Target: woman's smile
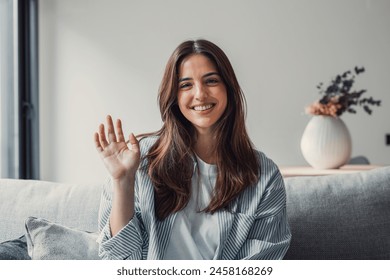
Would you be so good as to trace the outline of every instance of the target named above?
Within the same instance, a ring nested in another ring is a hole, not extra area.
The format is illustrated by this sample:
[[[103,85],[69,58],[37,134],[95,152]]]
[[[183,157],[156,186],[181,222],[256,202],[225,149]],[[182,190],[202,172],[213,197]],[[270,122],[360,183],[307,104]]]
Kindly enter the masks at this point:
[[[210,111],[210,109],[211,109],[216,105],[213,103],[208,103],[210,104],[198,105],[192,106],[191,109],[193,109],[193,110],[201,112]]]

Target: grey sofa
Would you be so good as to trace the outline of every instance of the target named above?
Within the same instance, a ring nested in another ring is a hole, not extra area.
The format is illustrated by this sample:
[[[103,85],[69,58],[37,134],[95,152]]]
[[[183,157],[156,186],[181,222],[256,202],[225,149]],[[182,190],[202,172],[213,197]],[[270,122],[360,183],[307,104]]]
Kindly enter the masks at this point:
[[[309,177],[301,177],[285,178],[288,217],[293,236],[291,245],[284,259],[390,259],[390,167],[382,167],[374,170],[350,174]],[[23,259],[31,257],[35,259],[97,259],[96,235],[97,231],[97,220],[101,186],[97,184],[81,185],[56,183],[40,181],[0,179],[0,246],[0,250],[14,249],[15,254],[7,258]],[[29,255],[25,254],[28,248]],[[27,218],[32,216],[37,218]]]

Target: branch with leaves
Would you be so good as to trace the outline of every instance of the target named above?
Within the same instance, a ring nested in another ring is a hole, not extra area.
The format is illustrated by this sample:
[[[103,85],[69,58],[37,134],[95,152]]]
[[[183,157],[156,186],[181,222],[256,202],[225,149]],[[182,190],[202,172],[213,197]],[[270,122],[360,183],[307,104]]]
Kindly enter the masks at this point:
[[[381,100],[375,100],[371,97],[367,98],[363,98],[362,95],[368,91],[364,89],[360,90],[354,90],[353,87],[355,81],[355,77],[360,74],[365,72],[364,66],[360,68],[356,66],[352,71],[350,70],[346,71],[342,74],[335,77],[325,89],[324,84],[320,83],[317,88],[322,96],[319,101],[315,102],[306,108],[306,113],[314,115],[322,115],[339,116],[346,112],[353,113],[357,112],[355,108],[357,106],[362,106],[365,112],[371,115],[372,113],[372,106],[381,106]]]

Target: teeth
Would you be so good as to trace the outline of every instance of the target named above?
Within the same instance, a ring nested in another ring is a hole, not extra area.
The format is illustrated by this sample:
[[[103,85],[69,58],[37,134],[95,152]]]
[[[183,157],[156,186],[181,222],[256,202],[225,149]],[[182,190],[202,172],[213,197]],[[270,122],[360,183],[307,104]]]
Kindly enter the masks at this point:
[[[209,105],[197,106],[196,106],[192,108],[196,111],[203,111],[211,108],[212,107],[214,106],[211,104],[207,104]]]

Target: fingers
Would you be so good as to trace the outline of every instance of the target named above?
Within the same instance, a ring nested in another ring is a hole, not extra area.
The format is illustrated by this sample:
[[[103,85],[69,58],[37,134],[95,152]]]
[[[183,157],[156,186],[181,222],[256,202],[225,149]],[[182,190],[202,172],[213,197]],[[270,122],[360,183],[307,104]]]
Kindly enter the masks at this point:
[[[121,120],[119,119],[117,119],[116,124],[117,138],[118,142],[125,142],[125,140],[122,128]]]
[[[117,119],[115,125],[115,129],[112,118],[109,114],[106,118],[107,124],[107,134],[108,140],[106,137],[105,128],[104,124],[100,124],[98,130],[99,131],[94,134],[94,139],[95,147],[96,147],[98,151],[102,151],[110,144],[108,143],[117,142],[125,142],[124,134],[123,133],[122,124],[120,119]],[[138,142],[135,138],[133,134],[134,139]],[[116,131],[117,133],[114,132]]]
[[[95,132],[94,135],[94,141],[96,149],[100,152],[103,151],[103,146],[102,148],[101,142],[99,138],[99,133]]]
[[[108,146],[108,141],[106,139],[104,126],[105,125],[101,124],[99,126],[99,131],[98,135],[100,139],[100,143],[103,149],[107,146]]]
[[[106,118],[107,124],[108,140],[111,142],[117,142],[116,135],[115,136],[115,131],[112,119],[110,115],[109,114]]]
[[[135,152],[138,152],[138,154],[140,150],[139,146],[139,143],[137,139],[136,138],[132,132],[129,136],[129,141],[131,145],[131,149]]]

